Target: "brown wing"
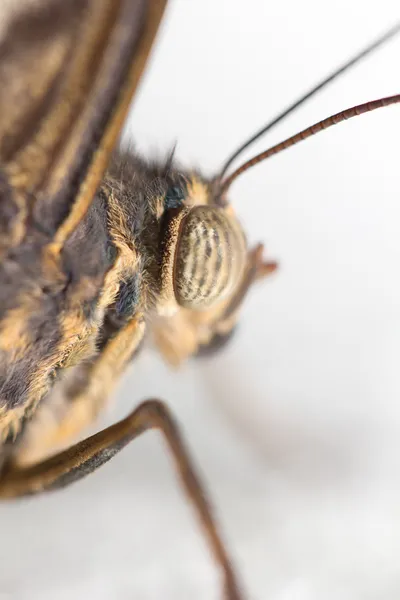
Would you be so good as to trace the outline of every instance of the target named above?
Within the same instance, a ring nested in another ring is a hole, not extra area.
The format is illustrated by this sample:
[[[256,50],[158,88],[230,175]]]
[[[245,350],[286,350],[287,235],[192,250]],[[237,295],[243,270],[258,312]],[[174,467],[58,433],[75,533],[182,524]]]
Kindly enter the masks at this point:
[[[6,0],[0,11],[0,253],[19,243],[26,234],[27,225],[35,223],[52,236],[54,249],[60,248],[87,210],[102,176],[142,72],[167,0],[20,0],[16,2]]]
[[[75,356],[89,352],[102,318],[97,305],[104,278],[111,264],[107,252],[106,217],[96,192],[143,69],[167,0],[0,0],[0,469],[3,456],[2,440],[15,436],[23,427],[53,383],[57,373]]]

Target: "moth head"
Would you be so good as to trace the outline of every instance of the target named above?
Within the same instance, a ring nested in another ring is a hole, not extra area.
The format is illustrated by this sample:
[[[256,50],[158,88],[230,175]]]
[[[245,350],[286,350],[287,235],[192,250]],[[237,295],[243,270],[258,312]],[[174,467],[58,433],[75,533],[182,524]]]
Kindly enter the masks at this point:
[[[245,149],[333,79],[379,45],[400,31],[400,24],[396,26],[376,42],[328,76],[325,80],[286,109],[243,144],[226,161],[217,177],[207,185],[198,186],[201,192],[196,200],[196,194],[189,195],[185,202],[180,206],[167,207],[161,239],[162,245],[160,268],[160,303],[158,307],[158,315],[170,317],[176,315],[177,327],[171,326],[168,344],[159,345],[176,346],[176,352],[169,355],[170,362],[177,364],[200,348],[207,348],[229,337],[236,324],[238,310],[252,284],[275,270],[277,263],[264,261],[262,243],[250,251],[247,247],[245,235],[227,199],[228,191],[239,176],[251,168],[321,131],[350,118],[393,104],[400,103],[400,94],[355,106],[328,117],[245,161],[229,175],[229,170],[232,164]],[[176,333],[180,329],[185,332],[179,343],[175,343]],[[192,180],[191,184],[192,190],[197,188]],[[193,336],[186,333],[189,329],[193,331]],[[180,351],[180,345],[185,345],[184,351]]]
[[[160,291],[157,309],[158,318],[153,319],[152,324],[156,344],[170,364],[177,366],[189,356],[209,355],[220,349],[232,337],[243,301],[255,281],[275,270],[276,263],[263,261],[263,245],[249,249],[243,228],[233,208],[221,195],[215,181],[205,182],[195,177],[189,177],[184,193],[177,194],[177,189],[169,190],[164,200],[165,210],[161,224],[160,271]]]

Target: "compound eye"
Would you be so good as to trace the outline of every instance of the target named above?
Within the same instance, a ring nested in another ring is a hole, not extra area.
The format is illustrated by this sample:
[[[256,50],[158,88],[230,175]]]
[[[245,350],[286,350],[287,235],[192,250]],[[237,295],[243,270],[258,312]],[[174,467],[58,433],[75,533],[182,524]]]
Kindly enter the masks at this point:
[[[207,206],[194,207],[182,220],[175,255],[173,279],[175,298],[180,306],[192,309],[205,309],[228,296],[238,284],[243,274],[246,257],[246,241],[242,230],[237,220],[227,215],[223,209]]]
[[[165,196],[164,203],[165,209],[167,210],[179,208],[183,205],[185,198],[185,190],[180,186],[176,185],[170,187],[167,191]]]

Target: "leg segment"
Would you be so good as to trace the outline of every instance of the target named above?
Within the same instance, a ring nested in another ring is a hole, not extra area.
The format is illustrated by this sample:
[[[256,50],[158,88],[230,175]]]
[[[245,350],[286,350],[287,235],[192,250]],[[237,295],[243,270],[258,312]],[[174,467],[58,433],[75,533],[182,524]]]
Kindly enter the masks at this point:
[[[12,498],[64,487],[92,472],[110,459],[132,440],[147,430],[155,428],[161,431],[174,458],[183,487],[198,515],[212,551],[222,571],[225,587],[225,599],[230,600],[240,600],[240,593],[230,561],[221,539],[211,510],[198,477],[192,465],[177,426],[165,405],[159,400],[150,400],[143,403],[125,419],[58,454],[38,464],[23,468],[10,465],[4,470],[0,479],[0,498]]]

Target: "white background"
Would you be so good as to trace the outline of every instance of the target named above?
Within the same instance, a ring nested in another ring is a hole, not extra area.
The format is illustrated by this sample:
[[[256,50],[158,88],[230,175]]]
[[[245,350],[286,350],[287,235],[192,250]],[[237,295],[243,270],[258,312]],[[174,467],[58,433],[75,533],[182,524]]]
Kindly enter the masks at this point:
[[[274,158],[246,174],[232,187],[231,198],[252,241],[266,241],[270,256],[280,260],[280,273],[251,293],[234,343],[213,362],[191,362],[179,373],[170,373],[153,352],[148,350],[130,369],[117,395],[118,403],[102,422],[113,422],[148,396],[164,397],[174,410],[206,482],[249,598],[256,600],[394,600],[400,597],[400,255],[399,152],[400,106],[385,109],[338,126]],[[235,146],[304,91],[395,21],[398,2],[290,0],[173,0],[132,114],[129,131],[141,152],[163,154],[178,140],[177,155],[186,165],[197,165],[212,175]],[[65,491],[42,498],[0,507],[0,598],[29,600],[114,599],[212,600],[221,597],[217,576],[202,537],[175,480],[173,469],[158,435],[150,432],[89,478]],[[400,39],[380,51],[316,97],[250,151],[259,150],[332,113],[352,105],[400,91]]]

